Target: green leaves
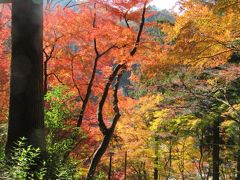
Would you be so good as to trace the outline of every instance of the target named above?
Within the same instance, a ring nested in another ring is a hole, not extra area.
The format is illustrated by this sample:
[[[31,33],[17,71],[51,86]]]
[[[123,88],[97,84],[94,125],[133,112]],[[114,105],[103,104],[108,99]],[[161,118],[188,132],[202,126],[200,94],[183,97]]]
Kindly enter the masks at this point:
[[[64,125],[64,120],[71,116],[71,108],[72,104],[67,101],[73,96],[71,93],[68,93],[68,88],[64,86],[61,85],[51,90],[46,94],[45,99],[48,106],[45,111],[45,121],[46,127],[53,129],[55,129],[62,128]]]
[[[16,143],[16,147],[12,153],[11,159],[7,159],[6,161],[3,160],[7,157],[3,156],[5,155],[1,156],[1,168],[4,169],[1,173],[0,177],[4,177],[7,179],[13,179],[20,180],[24,179],[35,180],[35,179],[39,180],[43,180],[45,176],[46,172],[46,166],[45,162],[40,160],[40,152],[41,152],[39,148],[35,148],[27,145],[27,139],[23,137]]]

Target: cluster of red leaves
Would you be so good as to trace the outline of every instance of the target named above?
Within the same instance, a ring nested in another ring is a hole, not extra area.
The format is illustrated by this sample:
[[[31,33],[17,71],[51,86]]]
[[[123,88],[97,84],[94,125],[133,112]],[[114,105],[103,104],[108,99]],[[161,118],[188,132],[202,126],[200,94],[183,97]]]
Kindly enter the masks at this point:
[[[4,5],[0,6],[0,68],[1,72],[0,81],[0,100],[1,98],[0,105],[0,121],[6,120],[7,116],[8,109],[9,83],[9,69],[10,63],[9,59],[10,55],[10,27],[11,21],[10,23],[11,12],[10,8],[12,8],[8,5]]]

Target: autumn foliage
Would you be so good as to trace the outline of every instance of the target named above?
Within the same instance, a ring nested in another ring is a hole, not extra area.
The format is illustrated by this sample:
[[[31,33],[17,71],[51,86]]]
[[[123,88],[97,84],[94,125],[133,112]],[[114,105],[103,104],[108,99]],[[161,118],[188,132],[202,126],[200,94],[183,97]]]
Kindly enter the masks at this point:
[[[164,178],[187,179],[195,178],[204,179],[224,177],[228,179],[240,176],[239,136],[240,110],[239,78],[240,74],[239,61],[240,35],[239,0],[213,2],[194,0],[181,0],[177,3],[178,13],[171,11],[174,22],[168,19],[149,20],[157,15],[158,11],[149,5],[150,1],[143,0],[115,1],[90,0],[77,3],[60,4],[50,0],[44,7],[44,46],[43,50],[44,64],[44,92],[46,96],[45,108],[47,112],[56,113],[56,116],[46,114],[47,119],[54,119],[54,123],[46,126],[46,134],[55,133],[54,138],[60,140],[71,137],[77,131],[72,148],[66,155],[79,161],[77,168],[81,178],[85,177],[89,179],[102,174],[107,177],[109,162],[109,157],[113,151],[113,163],[112,179],[123,179],[125,173],[129,179],[160,179]],[[0,84],[0,123],[5,124],[8,117],[8,111],[11,40],[11,5],[0,5],[0,67],[1,71]],[[63,126],[56,126],[56,122]],[[126,165],[127,171],[123,172]],[[61,109],[62,113],[56,110]]]

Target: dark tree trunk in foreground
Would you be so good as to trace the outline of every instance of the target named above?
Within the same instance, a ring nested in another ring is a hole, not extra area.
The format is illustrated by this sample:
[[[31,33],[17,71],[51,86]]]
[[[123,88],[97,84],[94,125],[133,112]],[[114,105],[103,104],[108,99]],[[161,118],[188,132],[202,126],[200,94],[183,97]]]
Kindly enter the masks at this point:
[[[217,119],[214,121],[213,128],[213,139],[212,152],[213,168],[213,180],[219,180],[219,170],[220,160],[219,155],[220,149],[219,145],[220,141],[220,131],[219,126],[220,124],[219,119]]]
[[[10,108],[9,115],[8,134],[6,148],[6,152],[8,155],[15,145],[16,141],[23,137],[27,138],[27,143],[32,145],[35,147],[40,147],[43,151],[44,145],[44,135],[43,130],[44,126],[43,103],[43,73],[42,44],[43,40],[42,38],[43,22],[42,18],[43,14],[42,0],[12,0],[12,54],[11,71],[10,94]]]

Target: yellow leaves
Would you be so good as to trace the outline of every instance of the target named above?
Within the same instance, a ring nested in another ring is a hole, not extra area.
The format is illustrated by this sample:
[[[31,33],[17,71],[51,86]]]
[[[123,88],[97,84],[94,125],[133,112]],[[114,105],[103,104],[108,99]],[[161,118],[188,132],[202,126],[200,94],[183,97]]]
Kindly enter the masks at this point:
[[[233,136],[237,134],[236,133],[240,132],[239,131],[239,125],[235,122],[237,121],[230,120],[226,120],[222,123],[221,124],[221,128],[225,130],[223,131],[226,131],[227,135]]]
[[[163,99],[163,97],[159,95],[151,95],[140,98],[139,100],[135,100],[129,99],[125,101],[124,102],[124,106],[127,107],[131,107],[126,109],[122,114],[123,115],[117,127],[117,132],[122,138],[126,143],[123,148],[128,150],[129,152],[129,156],[133,156],[144,155],[151,156],[153,152],[151,148],[147,147],[150,141],[149,138],[152,137],[153,132],[152,132],[146,124],[148,124],[147,121],[152,121],[154,117],[153,113],[157,110],[157,106]]]
[[[169,113],[169,109],[162,109],[164,110],[156,111],[154,113],[154,117],[157,119],[162,119],[166,118]]]
[[[156,111],[153,113],[154,117],[154,119],[151,123],[150,130],[155,132],[159,130],[159,128],[163,122],[168,120],[169,113],[170,115],[170,110],[168,109],[164,109],[162,110]]]
[[[232,117],[232,118],[237,120],[240,121],[240,104],[236,104],[232,105],[231,107],[229,107],[227,111],[223,113],[224,116],[228,116]]]
[[[232,120],[227,120],[222,123],[221,124],[222,127],[226,128],[232,126],[236,124],[236,122]]]
[[[239,0],[219,0],[218,2],[217,0],[216,6],[215,4],[214,11],[217,13],[224,13],[226,14],[235,12],[233,13],[239,13],[240,5]]]
[[[156,109],[157,104],[159,104],[163,99],[163,97],[159,95],[151,95],[144,97],[140,98],[139,103],[139,104],[136,109],[138,114],[139,114],[142,119],[142,120],[147,121],[148,121],[152,120],[154,116],[153,113]]]
[[[174,59],[181,63],[189,65],[196,68],[215,67],[226,63],[232,53],[237,47],[231,48],[232,44],[239,36],[236,34],[240,34],[240,21],[239,17],[237,13],[230,13],[222,15],[221,16],[215,13],[211,7],[203,4],[194,0],[185,1],[185,0],[181,2],[184,6],[185,10],[183,14],[176,17],[176,21],[174,27],[168,25],[164,25],[163,29],[168,35],[166,39],[169,42],[175,41],[174,50],[169,54],[172,54]]]
[[[188,121],[188,126],[189,126],[191,130],[193,130],[199,127],[199,126],[202,122],[202,119],[201,119],[194,117],[194,118]]]
[[[148,95],[140,98],[139,101],[139,105],[142,107],[139,109],[142,113],[143,112],[147,110],[155,109],[156,105],[160,103],[163,99],[163,96],[156,94],[158,95]],[[141,106],[142,105],[144,106]]]
[[[135,106],[131,107],[131,111],[126,112],[119,123],[117,133],[123,140],[123,149],[128,151],[129,159],[137,157],[139,161],[143,161],[146,157],[150,159],[145,162],[151,162],[151,159],[159,155],[159,160],[160,164],[167,164],[166,160],[171,148],[172,162],[172,168],[174,171],[178,171],[179,163],[184,163],[186,168],[191,168],[193,164],[192,158],[199,159],[199,153],[194,135],[200,125],[201,127],[202,120],[197,118],[193,115],[185,115],[177,116],[173,113],[174,109],[164,107],[164,97],[161,95],[147,95],[135,101]],[[166,169],[160,166],[159,167],[159,172],[164,173]],[[181,100],[177,100],[176,104],[185,104]],[[156,145],[160,147],[156,151]]]

